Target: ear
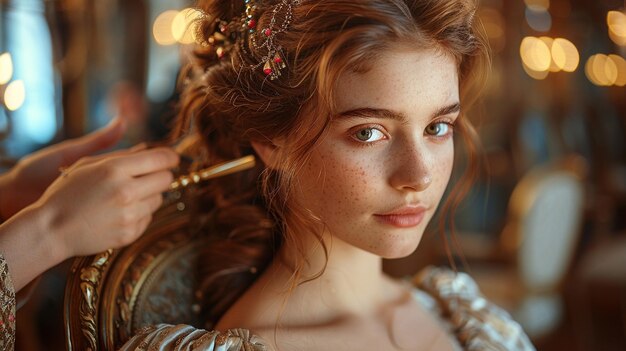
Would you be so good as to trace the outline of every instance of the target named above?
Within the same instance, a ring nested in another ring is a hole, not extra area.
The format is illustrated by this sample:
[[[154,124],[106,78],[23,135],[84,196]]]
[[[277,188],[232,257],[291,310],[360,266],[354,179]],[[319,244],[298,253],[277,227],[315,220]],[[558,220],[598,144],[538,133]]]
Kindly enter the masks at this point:
[[[278,150],[278,146],[272,143],[266,142],[255,141],[251,141],[251,145],[262,161],[267,167],[271,168],[275,168],[276,158]]]

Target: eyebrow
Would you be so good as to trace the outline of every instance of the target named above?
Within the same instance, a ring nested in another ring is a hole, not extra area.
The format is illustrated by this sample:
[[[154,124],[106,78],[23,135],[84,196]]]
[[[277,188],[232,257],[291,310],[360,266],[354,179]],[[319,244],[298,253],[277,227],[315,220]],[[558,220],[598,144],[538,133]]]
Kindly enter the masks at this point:
[[[408,117],[402,113],[386,109],[365,107],[366,108],[359,108],[346,111],[338,114],[338,117],[345,118],[369,118],[374,117],[392,119],[404,123],[408,122]],[[461,106],[459,102],[458,102],[442,107],[437,110],[431,115],[429,120],[432,120],[440,116],[444,116],[450,114],[460,112]]]

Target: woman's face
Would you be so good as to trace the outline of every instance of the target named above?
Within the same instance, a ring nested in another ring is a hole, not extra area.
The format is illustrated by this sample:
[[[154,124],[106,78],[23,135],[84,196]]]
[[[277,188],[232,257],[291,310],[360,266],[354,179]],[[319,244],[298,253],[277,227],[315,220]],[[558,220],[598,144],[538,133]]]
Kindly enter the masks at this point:
[[[370,70],[364,73],[345,72],[338,83],[336,99],[340,115],[334,119],[328,132],[312,153],[310,160],[298,175],[298,200],[322,219],[333,238],[386,258],[404,257],[415,250],[428,223],[436,209],[448,182],[453,164],[453,125],[460,112],[457,69],[453,58],[440,52],[426,50],[389,52],[373,63]]]

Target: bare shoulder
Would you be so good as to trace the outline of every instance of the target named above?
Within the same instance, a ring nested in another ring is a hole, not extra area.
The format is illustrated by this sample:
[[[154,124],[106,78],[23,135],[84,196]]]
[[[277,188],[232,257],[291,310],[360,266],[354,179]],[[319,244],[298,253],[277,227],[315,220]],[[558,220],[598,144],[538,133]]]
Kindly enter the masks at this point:
[[[279,323],[268,327],[254,328],[254,333],[264,340],[274,350],[363,350],[393,350],[400,349],[418,351],[449,351],[458,349],[454,338],[437,320],[431,313],[425,309],[412,297],[411,286],[389,278],[387,288],[390,294],[388,303],[384,304],[374,314],[348,314],[320,323],[307,322],[298,324],[291,324]]]
[[[388,278],[384,280],[384,285],[377,290],[384,292],[375,307],[363,306],[362,311],[352,310],[339,313],[320,314],[323,304],[313,309],[319,314],[314,318],[304,310],[310,311],[313,296],[292,296],[291,304],[283,305],[284,301],[279,294],[267,294],[268,289],[250,290],[229,309],[216,326],[220,331],[235,328],[246,328],[261,339],[273,350],[385,350],[404,349],[416,351],[431,350],[443,351],[454,350],[454,338],[437,320],[432,314],[421,306],[413,296],[411,284]]]
[[[398,349],[418,351],[449,351],[456,350],[447,333],[435,326],[431,327],[424,325],[405,325],[406,320],[399,320],[388,323],[382,320],[362,318],[349,318],[324,325],[295,327],[272,328],[254,330],[254,334],[258,336],[265,341],[271,350],[335,350],[339,351],[358,350],[394,350]]]

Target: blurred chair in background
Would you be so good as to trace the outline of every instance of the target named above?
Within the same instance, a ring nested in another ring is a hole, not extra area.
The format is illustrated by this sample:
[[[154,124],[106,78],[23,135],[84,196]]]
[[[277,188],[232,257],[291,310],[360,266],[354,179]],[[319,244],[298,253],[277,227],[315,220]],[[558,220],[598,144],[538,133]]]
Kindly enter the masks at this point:
[[[507,221],[498,243],[487,247],[461,236],[460,244],[469,262],[470,273],[475,278],[485,296],[511,312],[516,320],[520,322],[530,337],[536,339],[548,334],[558,326],[563,316],[563,303],[561,288],[564,279],[570,270],[579,239],[585,200],[583,181],[587,172],[586,162],[581,156],[571,155],[559,161],[531,169],[516,186],[509,201]]]

